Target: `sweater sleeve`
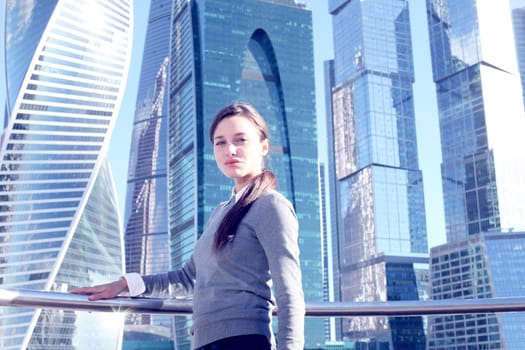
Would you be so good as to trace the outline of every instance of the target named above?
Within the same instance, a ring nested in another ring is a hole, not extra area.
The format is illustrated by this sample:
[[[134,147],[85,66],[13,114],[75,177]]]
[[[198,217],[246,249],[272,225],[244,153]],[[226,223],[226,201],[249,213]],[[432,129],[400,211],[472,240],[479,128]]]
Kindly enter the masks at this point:
[[[181,269],[166,272],[152,275],[146,275],[142,277],[145,287],[144,295],[155,296],[163,296],[167,295],[174,296],[184,296],[189,295],[193,292],[195,280],[195,264],[194,266],[193,255]]]
[[[279,195],[271,195],[259,198],[255,215],[256,219],[254,229],[267,257],[274,288],[275,297],[277,305],[278,324],[277,345],[279,350],[302,350],[304,346],[304,325],[305,309],[304,296],[302,288],[298,241],[298,222],[294,211],[290,203],[283,197]]]
[[[145,289],[144,295],[153,296],[163,296],[167,295],[172,296],[187,296],[193,293],[195,285],[196,273],[196,267],[193,253],[189,260],[180,269],[152,275],[147,275],[142,277]],[[208,221],[207,226],[212,222],[220,210],[227,202],[224,202],[213,210]]]

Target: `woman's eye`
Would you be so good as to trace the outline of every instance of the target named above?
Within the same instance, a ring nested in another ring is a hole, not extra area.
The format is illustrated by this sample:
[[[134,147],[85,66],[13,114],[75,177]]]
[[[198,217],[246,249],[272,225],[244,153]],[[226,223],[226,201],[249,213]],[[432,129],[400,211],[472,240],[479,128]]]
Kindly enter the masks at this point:
[[[217,141],[215,144],[215,146],[220,146],[225,144],[225,141]]]
[[[237,144],[242,144],[246,142],[247,140],[244,138],[238,138],[240,139],[236,139],[235,142]]]

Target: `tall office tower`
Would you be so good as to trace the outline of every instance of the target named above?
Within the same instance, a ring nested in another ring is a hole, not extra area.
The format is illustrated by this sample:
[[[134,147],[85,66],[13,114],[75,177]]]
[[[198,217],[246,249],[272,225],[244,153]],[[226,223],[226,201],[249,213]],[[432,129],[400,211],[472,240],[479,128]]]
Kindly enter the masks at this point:
[[[427,242],[422,174],[419,170],[413,97],[414,70],[413,65],[408,0],[357,1],[353,0],[329,0],[329,9],[333,19],[334,49],[332,99],[332,125],[337,186],[339,224],[340,284],[342,301],[359,302],[402,300],[417,300],[425,297],[428,274]],[[343,320],[342,337],[366,348],[423,349],[426,341],[422,317],[358,317]]]
[[[173,0],[154,0],[150,2],[149,13],[136,105],[130,156],[125,216],[126,271],[150,274],[168,271],[170,267],[169,250],[167,198],[167,114],[168,98],[166,98],[167,84],[171,10]],[[132,314],[126,323],[124,338],[124,345],[128,346],[146,341],[155,341],[157,349],[163,343],[171,343],[173,339],[172,324],[172,317],[163,315]]]
[[[463,249],[465,241],[474,240],[477,234],[525,229],[525,156],[519,150],[524,148],[525,121],[519,75],[517,69],[511,22],[511,14],[507,1],[465,1],[449,2],[427,0],[427,10],[434,79],[436,86],[442,149],[442,175],[447,237],[447,244],[431,252],[431,298],[436,299],[465,298],[484,298],[496,296],[494,288],[489,288],[493,277],[479,267],[482,278],[470,271],[458,275],[458,261],[444,261],[449,258],[460,256],[460,264],[480,258],[478,253],[474,248]],[[502,341],[504,334],[492,323],[496,316],[488,314],[458,315],[453,318],[429,317],[429,349],[458,349],[463,346],[469,346],[502,349],[506,348]],[[485,253],[480,264],[493,265],[500,263]],[[514,284],[511,271],[505,271],[498,278],[509,278],[506,283]],[[470,288],[469,283],[476,283],[476,289]],[[447,329],[445,340],[441,328]],[[487,330],[487,322],[492,327]]]
[[[293,204],[299,218],[301,259],[306,302],[322,301],[323,290],[318,181],[312,23],[311,11],[293,0],[174,0],[172,27],[169,83],[170,87],[169,128],[169,227],[173,267],[178,267],[190,256],[195,240],[203,228],[212,209],[231,195],[232,183],[223,176],[217,168],[208,134],[212,118],[219,109],[234,101],[247,101],[253,104],[267,120],[270,128],[270,160],[266,165],[276,173],[280,190]],[[323,319],[312,318],[306,320],[306,347],[311,348],[324,343]],[[177,321],[176,331],[179,346],[187,345],[188,334],[183,328],[183,321]]]
[[[431,249],[432,295],[434,299],[466,298],[464,299],[481,298],[513,297],[525,295],[525,232],[509,233],[494,232],[492,233],[482,233],[436,247]],[[434,316],[429,318],[428,350],[447,349],[520,349],[525,342],[525,313],[500,313],[498,314],[477,314]]]
[[[340,197],[336,195],[339,191],[337,177],[335,173],[335,158],[330,156],[335,154],[334,145],[334,135],[335,131],[331,116],[333,115],[331,90],[334,85],[334,60],[328,60],[323,63],[324,73],[325,105],[327,119],[325,117],[327,138],[326,146],[327,150],[327,163],[325,167],[326,177],[324,182],[326,187],[327,196],[325,201],[326,205],[325,212],[332,214],[327,216],[326,221],[329,228],[328,234],[331,236],[325,241],[330,242],[328,249],[329,266],[330,284],[331,288],[330,293],[331,297],[330,301],[340,302],[342,299],[341,294],[340,277],[340,259],[341,255],[339,242],[341,230],[339,217],[332,213],[339,213],[340,203]],[[331,336],[328,340],[335,341],[342,339],[342,324],[341,319],[330,318],[331,332]]]
[[[522,93],[524,107],[525,109],[525,7],[521,7],[512,10],[512,16],[514,35],[515,43],[515,47],[517,55],[518,67],[521,79]]]
[[[6,109],[7,113],[0,147],[0,282],[4,288],[11,288],[66,291],[73,286],[89,285],[117,278],[123,271],[123,240],[114,185],[106,157],[109,140],[122,99],[130,60],[131,44],[132,9],[128,0],[112,1],[73,0],[41,1],[6,1],[5,18]],[[116,348],[120,344],[122,316],[103,313],[92,314],[63,310],[14,308],[0,310],[0,349]]]
[[[330,229],[328,223],[329,218],[327,201],[329,197],[327,194],[326,178],[325,174],[326,170],[324,163],[319,163],[319,183],[320,203],[321,225],[322,244],[323,254],[323,302],[334,302],[334,291],[333,280],[334,282],[333,269],[332,238],[330,234]],[[335,333],[336,329],[335,325],[335,321],[332,317],[325,319],[325,341],[336,340]]]
[[[507,1],[487,1],[465,0],[452,3],[439,0],[427,0],[428,23],[433,67],[433,78],[436,84],[442,151],[442,162],[441,166],[446,227],[448,242],[463,239],[470,235],[482,232],[518,230],[525,230],[525,153],[515,151],[524,148],[525,125],[520,80],[517,69],[509,5]]]

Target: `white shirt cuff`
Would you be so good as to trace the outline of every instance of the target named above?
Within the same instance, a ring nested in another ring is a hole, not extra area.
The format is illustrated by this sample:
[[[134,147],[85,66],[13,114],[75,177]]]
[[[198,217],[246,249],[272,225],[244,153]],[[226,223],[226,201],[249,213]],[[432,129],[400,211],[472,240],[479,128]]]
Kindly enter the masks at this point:
[[[136,273],[127,273],[122,276],[123,277],[127,280],[126,281],[128,286],[129,294],[132,297],[137,296],[145,292],[146,288],[143,280],[140,274]]]

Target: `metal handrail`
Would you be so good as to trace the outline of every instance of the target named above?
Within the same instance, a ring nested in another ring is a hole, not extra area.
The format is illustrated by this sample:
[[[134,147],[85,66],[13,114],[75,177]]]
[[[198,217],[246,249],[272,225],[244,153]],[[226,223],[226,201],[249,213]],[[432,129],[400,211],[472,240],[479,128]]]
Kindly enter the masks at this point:
[[[372,302],[330,302],[306,303],[306,317],[388,316],[404,316],[454,314],[509,312],[525,312],[525,297],[501,297],[499,298],[475,299],[458,299],[436,300]],[[157,314],[188,315],[192,314],[192,300],[186,299],[142,298],[119,297],[105,300],[89,301],[87,296],[60,292],[30,290],[0,289],[0,306],[15,307],[66,309],[96,312],[111,312]]]

